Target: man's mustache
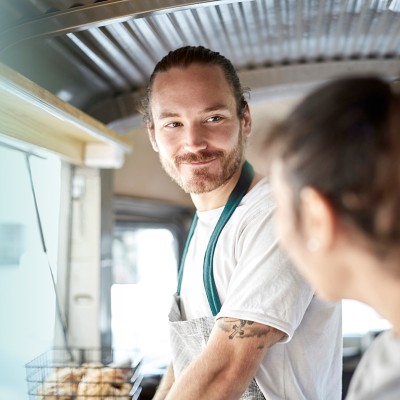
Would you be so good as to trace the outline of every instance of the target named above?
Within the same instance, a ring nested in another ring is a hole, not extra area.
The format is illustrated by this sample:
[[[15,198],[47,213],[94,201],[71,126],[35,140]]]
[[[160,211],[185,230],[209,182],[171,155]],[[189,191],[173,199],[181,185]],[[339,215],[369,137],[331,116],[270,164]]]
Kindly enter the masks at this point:
[[[181,155],[175,157],[175,161],[176,165],[178,165],[182,163],[201,162],[206,162],[212,160],[216,158],[219,158],[224,156],[224,152],[220,150],[212,151],[202,150],[196,153],[188,153]]]

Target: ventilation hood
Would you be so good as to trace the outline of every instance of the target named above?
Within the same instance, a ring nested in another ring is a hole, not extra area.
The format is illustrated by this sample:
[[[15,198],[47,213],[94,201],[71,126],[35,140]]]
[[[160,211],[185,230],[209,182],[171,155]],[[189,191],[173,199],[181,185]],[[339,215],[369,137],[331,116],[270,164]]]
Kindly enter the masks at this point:
[[[311,84],[343,73],[356,72],[377,72],[395,80],[400,72],[400,0],[243,0],[199,1],[143,0],[107,0],[101,1],[79,0],[14,0],[0,3],[0,61],[66,102],[104,123],[121,131],[140,124],[136,106],[154,66],[167,52],[184,45],[202,45],[222,53],[232,61],[245,85],[252,89],[252,102],[303,90]]]

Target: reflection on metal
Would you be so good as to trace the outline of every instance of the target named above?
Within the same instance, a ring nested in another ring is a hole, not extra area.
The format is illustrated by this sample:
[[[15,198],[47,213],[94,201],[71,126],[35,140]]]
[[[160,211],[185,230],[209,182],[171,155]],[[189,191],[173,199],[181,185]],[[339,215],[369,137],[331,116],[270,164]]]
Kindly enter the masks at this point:
[[[91,107],[87,112],[92,116],[105,124],[109,124],[117,120],[126,118],[133,116],[134,118],[131,123],[130,129],[136,128],[142,125],[142,120],[137,111],[139,102],[142,96],[140,92],[130,92],[128,93],[124,93],[118,96],[111,98],[107,98]]]
[[[297,84],[298,77],[289,73],[302,70],[301,79],[314,81],[316,76],[327,78],[333,74],[346,72],[349,64],[354,62],[355,68],[350,71],[364,71],[363,66],[367,64],[373,67],[372,71],[393,75],[394,63],[399,63],[397,75],[400,71],[400,0],[269,0],[217,1],[127,0],[80,0],[81,6],[73,7],[74,0],[26,0],[30,10],[16,19],[21,10],[16,4],[0,5],[0,22],[14,19],[14,24],[8,23],[9,28],[0,33],[0,60],[52,92],[71,94],[70,103],[85,111],[101,109],[101,104],[114,104],[110,109],[120,109],[119,98],[142,92],[155,64],[171,50],[184,45],[201,45],[220,52],[231,60],[240,73],[251,77],[251,87],[262,90],[285,84]],[[124,108],[122,113],[103,113],[104,120],[110,121],[136,114],[136,108]],[[54,11],[61,4],[64,10]],[[39,52],[43,57],[35,57]],[[337,69],[331,67],[333,62]]]
[[[128,84],[127,80],[120,76],[113,65],[103,59],[96,48],[90,47],[90,45],[86,44],[82,34],[79,38],[74,34],[68,34],[68,38],[85,54],[92,65],[92,68],[96,69],[102,76],[102,78],[112,83],[113,86],[118,90],[123,90]]]
[[[96,2],[89,5],[71,8],[63,11],[57,11],[29,21],[11,28],[0,34],[0,51],[25,40],[43,37],[54,36],[105,25],[124,22],[132,18],[142,18],[152,14],[184,10],[196,7],[208,6],[247,1],[254,1],[252,0],[221,0],[217,1],[205,0],[195,2],[184,0],[148,0],[144,1],[130,0],[118,0],[116,1],[108,1]]]

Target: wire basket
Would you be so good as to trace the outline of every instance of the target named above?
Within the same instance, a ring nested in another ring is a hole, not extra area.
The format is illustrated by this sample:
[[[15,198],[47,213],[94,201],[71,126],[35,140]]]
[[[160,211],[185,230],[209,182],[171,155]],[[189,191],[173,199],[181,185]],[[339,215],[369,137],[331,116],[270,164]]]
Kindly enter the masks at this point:
[[[56,348],[40,355],[26,365],[26,372],[29,400],[38,400],[129,400],[138,398],[141,390],[140,384],[142,377],[140,373],[141,358],[137,353],[110,349],[60,349]]]

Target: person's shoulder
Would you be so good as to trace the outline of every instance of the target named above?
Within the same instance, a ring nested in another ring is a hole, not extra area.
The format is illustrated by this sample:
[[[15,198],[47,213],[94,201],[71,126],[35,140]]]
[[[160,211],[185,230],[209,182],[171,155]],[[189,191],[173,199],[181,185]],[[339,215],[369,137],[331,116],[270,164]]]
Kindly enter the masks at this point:
[[[400,357],[396,357],[400,354],[400,337],[394,334],[394,333],[390,328],[378,334],[371,344],[366,353],[366,357],[370,356],[374,357],[378,354],[385,359],[392,358],[394,354],[395,361],[400,368]]]
[[[276,205],[271,190],[270,185],[267,178],[263,178],[245,195],[236,211],[234,220],[236,221],[240,220],[240,225],[245,226],[250,224],[255,227],[267,223],[272,218]]]
[[[257,207],[264,210],[272,210],[275,206],[275,202],[273,197],[270,183],[267,177],[262,177],[251,189],[243,198],[243,204],[248,206],[251,208]]]

